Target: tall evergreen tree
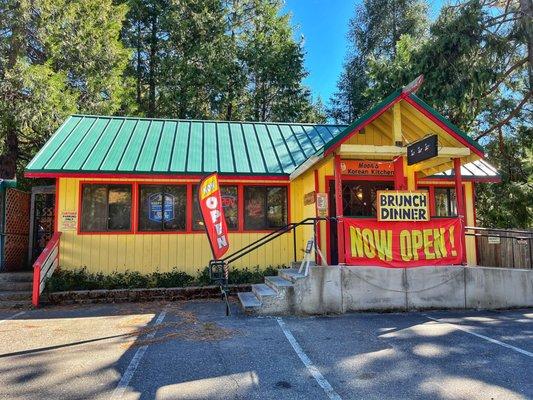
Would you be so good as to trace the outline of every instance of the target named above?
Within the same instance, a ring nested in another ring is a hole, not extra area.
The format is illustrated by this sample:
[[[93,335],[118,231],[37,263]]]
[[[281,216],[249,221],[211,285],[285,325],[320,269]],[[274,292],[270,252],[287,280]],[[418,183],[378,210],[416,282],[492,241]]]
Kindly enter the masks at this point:
[[[27,162],[67,115],[77,111],[89,113],[113,113],[122,106],[126,88],[122,80],[122,73],[129,55],[118,39],[125,8],[114,6],[110,0],[0,0],[0,12],[2,16],[0,30],[0,177],[5,178],[14,178],[18,167]]]
[[[416,38],[422,38],[428,26],[427,13],[427,3],[423,0],[365,0],[362,4],[356,6],[355,15],[350,21],[348,37],[350,48],[345,63],[343,72],[338,82],[337,91],[331,99],[331,106],[328,111],[329,116],[340,122],[349,123],[367,110],[374,100],[367,93],[374,83],[368,75],[368,61],[375,58],[392,59],[396,54],[396,44],[404,34]]]

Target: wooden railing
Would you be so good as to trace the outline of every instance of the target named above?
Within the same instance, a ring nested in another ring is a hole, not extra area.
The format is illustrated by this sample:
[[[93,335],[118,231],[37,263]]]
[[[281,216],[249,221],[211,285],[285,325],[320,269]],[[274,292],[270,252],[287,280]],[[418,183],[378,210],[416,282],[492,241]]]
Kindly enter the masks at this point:
[[[59,247],[61,232],[56,232],[49,241],[39,257],[35,262],[33,266],[34,275],[33,276],[33,281],[32,304],[37,307],[40,301],[40,296],[44,289],[47,279],[52,275],[59,263]]]

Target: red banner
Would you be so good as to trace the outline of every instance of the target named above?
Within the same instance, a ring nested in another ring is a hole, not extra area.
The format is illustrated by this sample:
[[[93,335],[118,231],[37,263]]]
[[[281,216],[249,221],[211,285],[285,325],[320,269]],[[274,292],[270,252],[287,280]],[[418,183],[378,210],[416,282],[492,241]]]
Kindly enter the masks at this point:
[[[375,220],[363,219],[344,218],[346,264],[351,265],[366,265],[392,267],[407,267],[460,264],[463,259],[463,251],[461,237],[461,221],[457,218],[447,218],[416,222],[380,222]]]
[[[228,251],[229,247],[228,229],[226,223],[218,178],[217,173],[213,173],[203,179],[200,183],[198,191],[198,197],[205,228],[210,242],[214,258],[219,259]]]

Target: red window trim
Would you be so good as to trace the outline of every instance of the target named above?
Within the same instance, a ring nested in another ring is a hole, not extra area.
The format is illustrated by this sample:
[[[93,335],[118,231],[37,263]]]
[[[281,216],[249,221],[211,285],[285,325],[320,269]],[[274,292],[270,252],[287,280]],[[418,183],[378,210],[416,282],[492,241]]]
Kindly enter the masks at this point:
[[[78,212],[77,235],[119,235],[130,234],[149,235],[172,234],[176,235],[187,234],[194,234],[205,235],[204,231],[192,229],[193,215],[192,216],[193,202],[193,186],[199,184],[200,180],[193,180],[185,182],[178,182],[170,180],[164,180],[155,182],[151,180],[125,181],[90,180],[80,180],[78,186]],[[89,232],[81,231],[82,207],[82,187],[87,184],[114,185],[132,186],[132,204],[131,217],[132,221],[129,231],[93,231]],[[178,231],[139,231],[138,227],[139,185],[177,185],[186,186],[187,203],[186,208],[186,229]],[[235,181],[227,179],[221,179],[221,185],[228,186],[237,186],[238,196],[238,230],[229,230],[229,234],[255,233],[269,233],[279,228],[248,230],[244,229],[244,186],[279,186],[287,188],[287,222],[291,222],[291,205],[290,182],[255,182],[251,181],[245,183],[237,181],[237,177]]]
[[[133,183],[128,182],[106,181],[80,181],[78,188],[78,210],[77,233],[79,235],[119,235],[130,234],[134,233],[134,223],[133,223],[135,215],[134,211],[133,206],[135,202],[134,200],[135,190]],[[131,186],[132,206],[130,210],[130,229],[121,231],[81,231],[82,210],[83,185],[106,185]]]

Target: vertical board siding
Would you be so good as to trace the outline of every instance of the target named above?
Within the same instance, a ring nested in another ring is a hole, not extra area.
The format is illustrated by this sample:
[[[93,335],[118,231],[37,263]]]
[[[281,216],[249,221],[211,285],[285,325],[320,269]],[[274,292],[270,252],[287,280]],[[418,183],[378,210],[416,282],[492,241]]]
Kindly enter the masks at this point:
[[[79,234],[75,231],[63,231],[60,243],[60,267],[69,269],[86,267],[88,271],[109,274],[114,272],[137,271],[146,274],[157,271],[163,272],[170,271],[174,268],[194,276],[206,266],[211,258],[211,250],[205,233],[169,234]],[[287,265],[292,261],[292,235],[286,234],[235,262],[232,266],[238,268],[259,266],[260,267]],[[78,211],[78,218],[82,217],[78,208],[80,178],[60,178],[57,196],[58,202],[58,218],[65,211]],[[265,233],[244,232],[242,233],[229,233],[230,253],[239,249],[265,235]],[[126,179],[117,179],[116,182],[133,182]]]

